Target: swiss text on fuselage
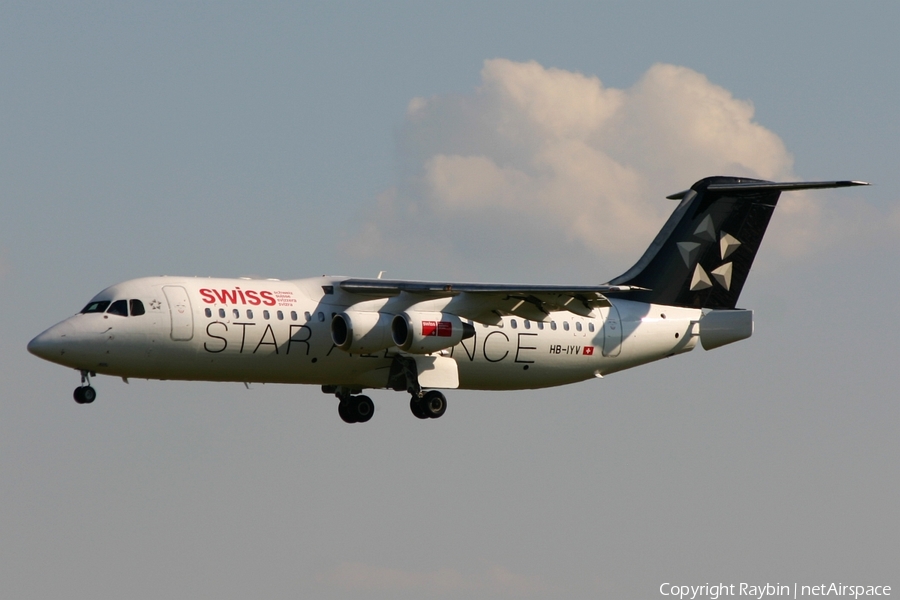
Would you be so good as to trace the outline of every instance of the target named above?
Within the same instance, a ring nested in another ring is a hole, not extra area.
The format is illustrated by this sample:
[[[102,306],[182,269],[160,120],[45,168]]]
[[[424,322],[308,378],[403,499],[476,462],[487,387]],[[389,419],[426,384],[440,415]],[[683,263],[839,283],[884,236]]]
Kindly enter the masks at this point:
[[[205,288],[198,290],[205,304],[244,305],[248,305],[257,306],[261,304],[267,306],[275,306],[277,302],[274,293],[270,291],[244,290],[236,286],[234,289],[211,289]]]

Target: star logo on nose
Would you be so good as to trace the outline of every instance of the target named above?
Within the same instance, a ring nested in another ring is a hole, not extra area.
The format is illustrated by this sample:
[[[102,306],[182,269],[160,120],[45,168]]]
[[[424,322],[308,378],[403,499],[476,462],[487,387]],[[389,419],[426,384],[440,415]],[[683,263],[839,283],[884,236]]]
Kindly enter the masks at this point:
[[[151,310],[160,310],[161,306],[161,304],[159,300],[155,299],[149,303]]]

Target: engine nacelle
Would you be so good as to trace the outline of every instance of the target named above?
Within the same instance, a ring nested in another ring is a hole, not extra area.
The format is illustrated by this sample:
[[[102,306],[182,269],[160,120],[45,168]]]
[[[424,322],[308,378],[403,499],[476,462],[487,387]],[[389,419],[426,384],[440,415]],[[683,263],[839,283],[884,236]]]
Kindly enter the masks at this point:
[[[414,312],[405,312],[395,316],[391,323],[391,336],[394,345],[407,352],[414,354],[427,354],[449,348],[475,335],[475,328],[469,323],[463,322],[458,316],[439,312]]]
[[[332,342],[340,349],[352,353],[369,353],[379,351],[394,345],[390,335],[392,315],[376,312],[369,312],[348,310],[334,316],[331,323]]]

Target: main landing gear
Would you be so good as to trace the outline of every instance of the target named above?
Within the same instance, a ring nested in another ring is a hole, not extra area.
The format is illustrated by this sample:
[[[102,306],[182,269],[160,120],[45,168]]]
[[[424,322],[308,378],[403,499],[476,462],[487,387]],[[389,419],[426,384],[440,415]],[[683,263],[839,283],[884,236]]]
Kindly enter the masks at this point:
[[[340,400],[338,411],[342,420],[347,423],[359,423],[366,422],[372,418],[375,409],[373,401],[368,397],[364,395],[357,395],[355,396],[350,396]]]
[[[359,393],[361,389],[355,389],[342,386],[324,385],[322,391],[328,394],[334,394],[339,400],[338,413],[342,420],[347,423],[359,423],[366,422],[372,418],[375,409],[374,404],[369,397],[362,395],[353,395]]]
[[[79,404],[91,404],[96,398],[96,392],[90,384],[90,377],[95,374],[85,370],[81,370],[81,383],[82,385],[76,388],[73,395],[75,401]]]
[[[347,423],[359,423],[366,422],[372,418],[375,409],[373,401],[367,396],[359,394],[362,389],[327,385],[322,387],[322,391],[329,394],[333,394],[339,399],[338,412],[341,419]],[[436,390],[431,390],[421,394],[411,393],[410,408],[413,415],[420,419],[432,419],[441,417],[447,410],[447,398],[440,392]]]
[[[447,406],[447,401],[445,396],[440,392],[436,390],[427,391],[421,399],[415,394],[411,395],[410,405],[410,409],[413,415],[420,419],[432,419],[441,417],[446,412]]]

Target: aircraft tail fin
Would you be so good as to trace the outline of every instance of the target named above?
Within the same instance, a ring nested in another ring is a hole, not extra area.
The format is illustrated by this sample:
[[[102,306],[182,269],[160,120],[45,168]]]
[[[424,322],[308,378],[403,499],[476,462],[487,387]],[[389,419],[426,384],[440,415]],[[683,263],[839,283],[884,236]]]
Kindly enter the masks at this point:
[[[637,286],[648,290],[627,293],[626,299],[661,304],[698,308],[734,309],[779,198],[782,191],[844,187],[869,184],[857,181],[802,182],[780,183],[745,178],[725,177],[709,177],[696,182],[691,188],[667,197],[681,202],[638,262],[625,273],[611,280],[609,284]]]

